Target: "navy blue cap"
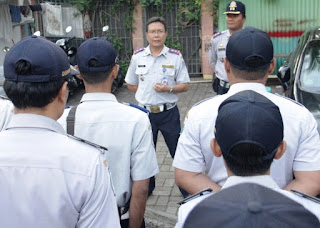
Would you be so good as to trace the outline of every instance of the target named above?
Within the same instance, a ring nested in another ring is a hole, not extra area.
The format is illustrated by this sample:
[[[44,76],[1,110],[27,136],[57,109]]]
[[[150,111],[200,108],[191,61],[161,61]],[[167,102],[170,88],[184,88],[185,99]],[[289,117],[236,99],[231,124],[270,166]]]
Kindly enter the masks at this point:
[[[4,76],[6,80],[14,81],[19,82],[46,82],[55,80],[59,80],[65,78],[71,74],[70,64],[68,58],[66,54],[59,46],[43,37],[34,35],[25,38],[12,47],[6,55],[4,61]],[[28,61],[31,65],[31,75],[18,75],[15,70],[15,65],[19,60],[23,60]]]
[[[223,153],[228,153],[237,145],[244,143],[254,144],[260,147],[265,153],[264,159],[271,159],[274,155],[275,151],[283,140],[283,132],[284,130],[282,118],[279,108],[272,102],[264,96],[251,90],[245,90],[247,91],[242,91],[230,97],[220,104],[215,126],[215,137]]]
[[[189,214],[183,226],[185,228],[215,227],[232,228],[246,228],[269,227],[280,227],[284,228],[299,227],[319,227],[319,221],[316,216],[299,203],[292,199],[272,189],[253,183],[242,183],[224,189],[206,198],[196,205]]]
[[[117,54],[115,49],[110,42],[109,42],[104,38],[94,37],[89,39],[82,43],[78,49],[76,57],[77,59],[78,67],[80,71],[92,72],[107,71],[117,63]],[[97,67],[91,67],[89,66],[89,62],[92,58],[93,59],[99,62],[101,66]]]
[[[268,34],[260,30],[253,27],[247,27],[237,31],[230,37],[226,49],[226,58],[233,66],[243,70],[258,69],[264,69],[269,66],[273,59],[274,50],[272,42]]]
[[[226,11],[225,10],[224,14],[239,14],[241,13],[244,17],[245,15],[245,10],[246,12],[245,6],[242,2],[238,1],[231,1],[231,2],[227,4]]]

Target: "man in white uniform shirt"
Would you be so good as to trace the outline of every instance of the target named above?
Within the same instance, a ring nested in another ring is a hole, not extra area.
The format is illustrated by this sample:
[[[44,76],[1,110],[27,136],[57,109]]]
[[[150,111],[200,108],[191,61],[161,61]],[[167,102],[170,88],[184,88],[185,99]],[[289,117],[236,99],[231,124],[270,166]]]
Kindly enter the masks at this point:
[[[150,111],[149,118],[152,126],[153,140],[155,148],[157,144],[158,132],[161,131],[172,158],[174,158],[178,140],[181,131],[180,116],[179,110],[177,106],[178,98],[178,93],[182,93],[188,91],[190,80],[186,65],[180,51],[164,46],[168,32],[165,20],[161,17],[152,17],[147,21],[146,28],[146,36],[149,46],[135,51],[132,57],[125,79],[129,90],[135,93],[135,97],[140,106],[144,107]],[[149,196],[155,188],[155,178],[151,177],[149,187]],[[182,194],[186,195],[187,193],[180,189]]]
[[[11,117],[13,114],[13,106],[11,101],[4,97],[0,96],[0,131],[3,130],[11,118]]]
[[[146,113],[138,109],[122,104],[118,103],[116,98],[111,92],[112,83],[118,73],[119,67],[117,63],[117,53],[113,46],[103,38],[94,37],[86,41],[78,48],[77,57],[77,61],[81,76],[83,78],[86,92],[83,96],[76,110],[74,121],[74,135],[87,140],[96,144],[108,147],[108,151],[106,155],[110,168],[113,181],[114,182],[117,201],[121,216],[121,227],[144,227],[145,224],[143,218],[145,210],[148,191],[149,178],[159,173],[156,156],[152,141],[152,135],[150,122]],[[59,122],[65,127],[68,120],[67,115],[71,116],[72,112],[68,108]]]
[[[210,145],[214,155],[217,157],[222,157],[228,174],[228,178],[222,189],[216,196],[217,197],[228,189],[244,183],[254,183],[265,187],[274,190],[275,194],[282,195],[276,200],[270,198],[262,192],[259,196],[259,189],[253,186],[252,189],[239,189],[234,196],[226,194],[224,198],[220,198],[224,206],[220,207],[213,202],[208,205],[207,209],[200,218],[194,217],[186,220],[191,211],[195,209],[199,210],[206,202],[209,198],[214,199],[216,194],[210,194],[198,197],[184,204],[179,208],[177,228],[190,223],[197,224],[204,222],[215,224],[219,227],[217,222],[224,220],[221,216],[225,218],[225,221],[224,226],[229,227],[230,224],[235,224],[238,219],[234,214],[233,210],[228,211],[228,205],[236,204],[242,201],[240,195],[248,200],[236,210],[249,220],[242,225],[238,223],[238,226],[243,226],[250,227],[250,214],[258,218],[265,213],[272,215],[277,219],[266,220],[261,223],[271,227],[277,227],[277,220],[281,220],[288,225],[290,220],[291,225],[297,226],[295,219],[302,220],[302,214],[300,210],[299,214],[300,218],[293,218],[297,215],[293,205],[283,203],[281,207],[281,199],[289,198],[300,204],[320,219],[320,204],[296,195],[288,191],[280,189],[270,175],[270,166],[274,159],[278,160],[285,153],[286,143],[283,139],[284,128],[280,111],[278,107],[268,99],[262,95],[251,90],[246,90],[235,94],[227,99],[220,105],[214,129],[215,137],[211,140]],[[245,211],[248,207],[248,217],[244,216]],[[254,227],[260,226],[256,223]],[[258,199],[254,196],[258,194]],[[319,221],[314,222],[319,225]],[[279,208],[274,210],[273,207]],[[265,209],[262,205],[266,205]]]
[[[243,26],[246,20],[246,10],[245,5],[241,2],[237,1],[233,1],[228,3],[226,7],[226,11],[224,13],[226,16],[226,24],[228,29],[224,31],[214,34],[210,41],[211,45],[211,49],[209,51],[209,61],[211,66],[215,73],[215,77],[212,82],[213,90],[218,94],[226,94],[230,86],[229,80],[226,72],[224,66],[224,59],[226,55],[226,47],[230,37],[233,33],[243,28]]]
[[[319,134],[317,131],[317,122],[309,111],[301,105],[287,98],[267,92],[265,86],[269,74],[273,72],[275,65],[275,61],[273,57],[273,45],[268,35],[262,31],[252,27],[248,27],[234,33],[231,37],[227,46],[225,66],[231,85],[230,89],[227,94],[215,97],[205,101],[193,107],[189,112],[185,122],[185,127],[178,144],[175,158],[173,164],[175,168],[175,179],[177,184],[191,194],[195,193],[209,187],[216,191],[220,190],[227,178],[227,173],[221,158],[214,157],[211,151],[209,143],[214,136],[213,127],[215,123],[219,105],[226,99],[232,95],[243,90],[253,90],[265,96],[278,106],[281,112],[284,123],[284,137],[287,144],[286,153],[278,160],[273,163],[271,167],[271,175],[280,188],[288,190],[292,188],[296,189],[314,196],[320,193],[320,143]]]
[[[101,154],[106,150],[102,148],[98,149],[82,142],[78,139],[68,137],[63,129],[56,121],[62,115],[68,96],[67,80],[70,75],[70,66],[67,55],[60,48],[50,41],[42,37],[32,36],[24,39],[11,48],[4,58],[4,90],[14,106],[14,113],[9,123],[0,134],[0,212],[0,227],[9,227],[13,228],[24,227],[40,228],[45,227],[60,228],[79,227],[120,227],[119,219],[116,202],[106,160]]]

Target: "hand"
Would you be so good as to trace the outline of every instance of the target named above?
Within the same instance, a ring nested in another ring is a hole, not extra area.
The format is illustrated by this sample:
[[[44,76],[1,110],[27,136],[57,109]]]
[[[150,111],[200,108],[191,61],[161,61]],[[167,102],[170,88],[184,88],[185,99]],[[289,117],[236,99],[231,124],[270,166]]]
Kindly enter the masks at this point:
[[[156,92],[168,92],[170,91],[170,87],[168,85],[161,83],[156,83],[153,87]]]

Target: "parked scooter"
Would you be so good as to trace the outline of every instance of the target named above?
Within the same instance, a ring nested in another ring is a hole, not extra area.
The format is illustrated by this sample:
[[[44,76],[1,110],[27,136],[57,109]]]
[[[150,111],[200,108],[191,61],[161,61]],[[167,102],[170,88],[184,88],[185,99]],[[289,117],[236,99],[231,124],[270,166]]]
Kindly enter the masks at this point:
[[[68,56],[70,64],[73,66],[77,65],[76,58],[77,49],[78,48],[71,46],[71,41],[76,38],[75,35],[74,37],[68,38],[63,38],[56,41],[56,44],[62,48]],[[69,91],[71,95],[73,94],[75,90],[84,88],[84,84],[82,79],[80,79],[77,75],[73,75],[75,76],[69,78],[68,81],[68,85]],[[65,31],[66,31],[66,34],[70,32],[71,32],[72,28],[71,26],[68,26]]]
[[[119,71],[117,76],[114,80],[112,86],[112,93],[113,93],[119,88],[123,85],[124,81],[124,77],[121,74],[119,69]],[[107,33],[108,29],[109,31],[109,27],[110,26],[106,25],[102,28],[102,34],[106,34],[104,36],[110,43],[111,41],[111,36],[108,36]],[[118,54],[117,62],[118,60],[117,64],[119,64],[120,60],[120,56]]]

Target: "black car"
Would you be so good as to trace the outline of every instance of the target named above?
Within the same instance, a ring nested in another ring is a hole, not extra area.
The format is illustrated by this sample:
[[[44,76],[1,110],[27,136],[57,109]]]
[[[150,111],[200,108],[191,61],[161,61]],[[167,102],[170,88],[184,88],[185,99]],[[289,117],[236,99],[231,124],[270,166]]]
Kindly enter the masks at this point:
[[[277,75],[281,82],[286,95],[304,105],[314,116],[318,123],[318,132],[320,132],[320,27],[316,27],[305,31],[304,33],[300,38],[294,51],[289,56],[284,65],[279,68]]]

